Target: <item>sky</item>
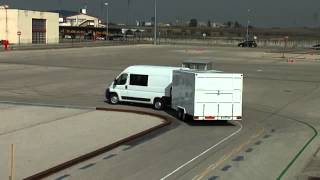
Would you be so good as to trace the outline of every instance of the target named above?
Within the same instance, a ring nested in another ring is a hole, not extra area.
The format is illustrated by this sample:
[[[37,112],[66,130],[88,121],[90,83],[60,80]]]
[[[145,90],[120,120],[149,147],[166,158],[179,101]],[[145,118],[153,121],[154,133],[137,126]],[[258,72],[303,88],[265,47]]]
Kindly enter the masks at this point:
[[[206,22],[209,20],[213,22],[218,22],[237,21],[245,25],[249,19],[251,25],[259,27],[300,27],[304,26],[313,27],[320,27],[320,0],[192,0],[157,0],[158,8],[158,21],[167,23],[179,20],[187,21],[194,17],[200,21]],[[12,8],[39,10],[55,10],[60,9],[77,11],[86,6],[88,10],[88,14],[105,18],[106,16],[106,7],[102,5],[105,1],[109,3],[109,17],[111,22],[122,23],[126,23],[128,18],[131,24],[137,20],[148,21],[153,17],[154,7],[154,0],[130,0],[130,5],[128,9],[128,0],[0,0],[0,4],[7,4]],[[248,13],[248,8],[251,11]]]

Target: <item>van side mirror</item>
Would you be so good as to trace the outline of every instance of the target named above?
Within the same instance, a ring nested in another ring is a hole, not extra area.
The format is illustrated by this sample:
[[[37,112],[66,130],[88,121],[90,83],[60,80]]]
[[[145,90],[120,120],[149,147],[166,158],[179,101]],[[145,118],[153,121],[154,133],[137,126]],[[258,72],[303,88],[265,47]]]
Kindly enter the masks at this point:
[[[117,85],[117,79],[114,79],[114,83],[112,84]]]

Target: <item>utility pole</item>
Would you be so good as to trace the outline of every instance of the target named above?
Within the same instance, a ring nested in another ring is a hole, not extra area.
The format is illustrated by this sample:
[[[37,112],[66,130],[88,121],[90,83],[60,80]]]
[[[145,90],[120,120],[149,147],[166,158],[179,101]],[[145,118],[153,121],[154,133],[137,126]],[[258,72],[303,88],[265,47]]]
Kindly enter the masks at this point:
[[[129,26],[129,22],[130,8],[130,0],[127,0],[127,18],[126,22],[127,20],[126,25]]]
[[[157,45],[157,0],[154,0],[154,45]]]
[[[250,22],[249,17],[250,9],[248,9],[247,20],[247,28],[246,37],[246,41],[249,41],[249,26]]]
[[[106,25],[106,41],[108,39],[109,31],[109,14],[108,10],[109,4],[108,2],[105,2],[106,10],[106,19],[107,17],[106,22],[107,20]]]

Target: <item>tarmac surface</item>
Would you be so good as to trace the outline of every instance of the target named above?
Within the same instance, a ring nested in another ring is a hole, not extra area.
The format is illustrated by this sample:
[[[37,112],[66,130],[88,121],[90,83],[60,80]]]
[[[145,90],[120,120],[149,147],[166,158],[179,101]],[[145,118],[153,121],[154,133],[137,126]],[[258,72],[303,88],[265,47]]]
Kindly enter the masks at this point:
[[[15,169],[17,170],[15,175],[16,179],[21,179],[27,177],[88,153],[96,150],[155,126],[160,124],[164,121],[159,118],[146,115],[141,115],[130,113],[107,111],[98,111],[94,109],[87,109],[61,108],[45,106],[35,106],[0,104],[1,123],[0,136],[0,168],[0,179],[7,179],[9,176],[10,153],[11,143],[15,148]]]
[[[286,54],[287,58],[281,58],[282,53],[275,53],[265,49],[258,49],[223,47],[179,46],[161,46],[138,45],[134,46],[107,47],[49,50],[5,52],[0,53],[0,101],[7,101],[101,107],[111,107],[104,100],[104,90],[123,69],[130,65],[143,64],[178,66],[185,60],[192,59],[209,59],[213,60],[214,69],[230,72],[244,73],[243,121],[224,124],[212,122],[182,122],[177,120],[170,126],[157,131],[152,134],[65,170],[50,177],[48,179],[159,179],[292,179],[308,177],[318,171],[313,168],[309,168],[308,164],[317,167],[316,153],[320,145],[319,137],[314,135],[320,130],[319,116],[320,100],[320,70],[319,55],[309,53],[301,54]],[[114,106],[118,108],[135,109],[154,112],[150,107],[126,104]],[[157,113],[166,114],[174,114],[170,111]]]

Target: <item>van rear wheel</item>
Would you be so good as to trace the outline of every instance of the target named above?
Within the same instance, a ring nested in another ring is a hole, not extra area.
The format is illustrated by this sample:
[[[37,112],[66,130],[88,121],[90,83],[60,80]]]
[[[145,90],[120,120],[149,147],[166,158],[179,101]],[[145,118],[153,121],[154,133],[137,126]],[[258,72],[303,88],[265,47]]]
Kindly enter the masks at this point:
[[[164,101],[162,99],[158,98],[157,97],[154,101],[153,108],[154,106],[154,109],[158,110],[162,110],[164,107]]]
[[[109,102],[111,102],[109,103],[114,105],[119,103],[119,98],[117,94],[113,93],[110,95],[110,96]]]

